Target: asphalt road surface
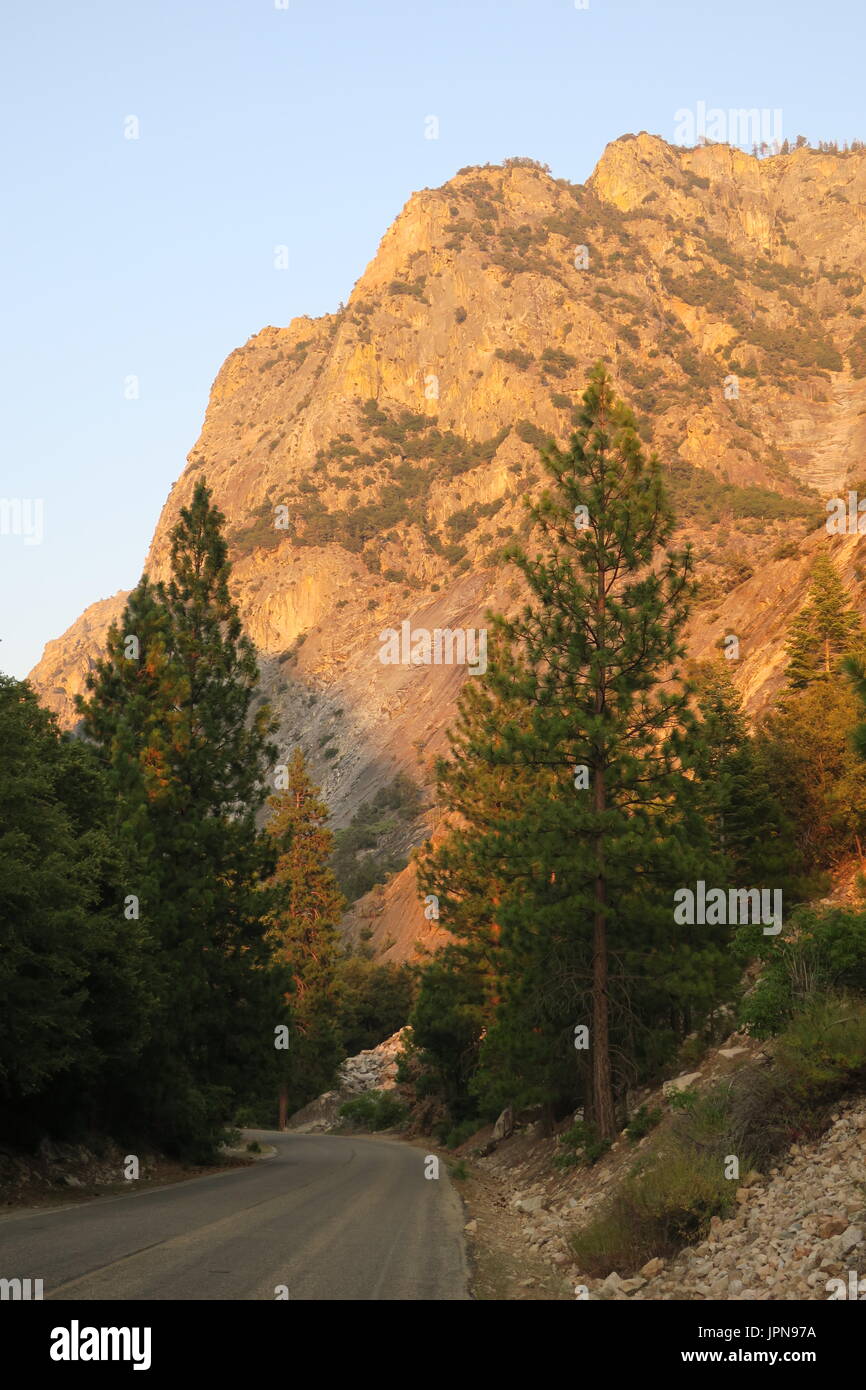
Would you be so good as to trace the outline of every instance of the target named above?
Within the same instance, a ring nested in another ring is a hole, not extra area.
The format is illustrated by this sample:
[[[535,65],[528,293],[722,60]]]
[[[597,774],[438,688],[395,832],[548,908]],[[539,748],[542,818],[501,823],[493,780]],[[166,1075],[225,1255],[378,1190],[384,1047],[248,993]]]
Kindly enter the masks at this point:
[[[284,1285],[290,1300],[456,1300],[468,1298],[461,1204],[441,1163],[439,1179],[426,1179],[424,1150],[387,1139],[254,1132],[254,1137],[278,1150],[247,1168],[67,1208],[0,1217],[0,1278],[43,1278],[45,1300],[273,1300]]]

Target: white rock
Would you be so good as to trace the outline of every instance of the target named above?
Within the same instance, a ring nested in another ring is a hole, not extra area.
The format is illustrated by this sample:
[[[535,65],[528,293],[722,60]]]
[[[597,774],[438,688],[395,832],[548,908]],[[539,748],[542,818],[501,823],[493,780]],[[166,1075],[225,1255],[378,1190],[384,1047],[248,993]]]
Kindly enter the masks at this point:
[[[515,1204],[518,1210],[529,1214],[538,1212],[544,1209],[548,1202],[547,1197],[543,1196],[532,1196],[520,1199]]]
[[[862,1242],[863,1236],[863,1232],[861,1228],[852,1225],[848,1227],[839,1239],[840,1247],[839,1253],[842,1255],[846,1254]]]
[[[514,1126],[512,1109],[509,1107],[502,1111],[495,1123],[492,1135],[493,1140],[498,1141],[509,1137],[513,1132]]]
[[[665,1096],[674,1093],[679,1093],[688,1089],[695,1083],[701,1079],[701,1072],[695,1072],[682,1075],[672,1080],[665,1082],[662,1089]]]

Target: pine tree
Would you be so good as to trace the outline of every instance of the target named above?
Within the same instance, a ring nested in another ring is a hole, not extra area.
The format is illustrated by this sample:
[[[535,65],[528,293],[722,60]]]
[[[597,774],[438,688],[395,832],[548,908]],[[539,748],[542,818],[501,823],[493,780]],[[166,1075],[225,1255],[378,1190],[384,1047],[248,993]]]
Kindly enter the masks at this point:
[[[507,659],[491,662],[481,689],[467,698],[464,735],[456,750],[456,768],[444,785],[446,804],[461,820],[432,859],[427,884],[445,889],[443,924],[466,938],[467,959],[487,993],[474,1007],[493,1011],[480,1049],[478,1081],[512,1087],[524,1100],[530,1084],[541,1102],[560,1096],[566,1057],[577,1025],[589,1023],[590,1048],[585,1100],[599,1138],[610,1137],[617,1126],[612,1063],[616,1054],[621,1081],[657,1064],[699,1011],[710,1009],[733,979],[725,929],[682,930],[673,922],[673,890],[699,875],[713,859],[687,763],[698,735],[688,712],[689,691],[676,671],[691,582],[691,556],[661,553],[673,526],[655,458],[643,458],[631,413],[616,400],[603,366],[592,373],[577,431],[566,453],[552,445],[542,455],[555,487],[530,510],[544,549],[534,560],[517,548],[511,556],[526,578],[533,599],[516,621],[494,620]],[[571,1049],[571,1075],[582,1086],[580,1061]]]
[[[549,771],[510,765],[501,735],[510,720],[526,723],[527,713],[519,701],[497,693],[489,682],[473,679],[465,683],[459,700],[457,720],[448,733],[450,756],[437,761],[438,802],[448,808],[451,824],[435,844],[428,841],[419,860],[418,881],[421,895],[435,894],[441,924],[451,936],[432,964],[420,972],[420,991],[411,1017],[414,1041],[425,1065],[438,1078],[452,1118],[457,1121],[479,1111],[485,1115],[508,1105],[546,1104],[557,1090],[574,1081],[574,1050],[559,1017],[547,1028],[542,1022],[545,982],[502,936],[502,916],[509,898],[532,899],[546,869],[539,862],[534,880],[514,850],[531,798],[540,791],[552,796],[555,780]],[[513,655],[501,635],[494,634],[488,655],[489,667],[516,674]],[[524,1027],[516,1022],[518,1013],[530,1018]]]
[[[759,752],[770,790],[792,820],[798,852],[808,873],[826,870],[856,849],[861,856],[866,837],[866,780],[852,740],[856,739],[859,711],[856,692],[842,679],[815,680],[803,688],[787,692],[766,718],[759,733]],[[814,883],[811,890],[818,894],[820,885]]]
[[[681,636],[693,587],[691,554],[661,553],[674,528],[656,457],[644,458],[632,413],[616,399],[607,370],[600,364],[593,370],[569,450],[552,445],[542,455],[555,489],[529,510],[547,550],[535,559],[518,549],[512,552],[534,599],[518,620],[502,624],[509,639],[520,647],[529,675],[519,688],[532,709],[532,729],[526,736],[512,726],[507,733],[518,759],[532,766],[554,766],[567,778],[573,768],[586,768],[587,786],[552,804],[563,850],[555,869],[567,882],[575,932],[591,931],[592,968],[591,1005],[592,1120],[599,1138],[610,1138],[616,1130],[610,1030],[610,947],[633,948],[635,927],[646,935],[646,955],[668,956],[674,930],[670,906],[658,889],[683,882],[689,856],[679,848],[691,795],[677,757],[689,700],[676,665],[683,654]],[[539,832],[550,834],[550,806],[540,809]]]
[[[856,740],[857,704],[855,689],[841,677],[843,669],[854,676],[862,664],[866,633],[829,556],[821,554],[814,563],[808,598],[790,626],[786,650],[789,659],[786,674],[788,686],[765,721],[759,741],[769,785],[793,821],[799,854],[809,873],[825,869],[855,848],[861,856],[866,823],[866,797],[851,740]]]
[[[698,782],[700,803],[717,854],[729,881],[743,887],[764,886],[782,888],[789,901],[793,895],[792,876],[797,865],[793,826],[767,784],[767,773],[759,751],[749,733],[742,703],[725,659],[697,665],[690,673],[695,689],[700,736],[694,743],[690,766]]]
[[[209,1153],[234,1103],[259,1076],[275,1066],[274,1031],[282,1016],[267,937],[267,896],[261,889],[272,867],[270,840],[256,828],[256,815],[266,796],[265,773],[275,751],[268,741],[271,723],[268,707],[252,708],[257,686],[256,660],[228,591],[229,565],[220,515],[203,481],[197,484],[190,506],[182,509],[171,539],[171,579],[155,587],[145,577],[129,601],[120,625],[109,631],[107,655],[89,681],[90,699],[81,703],[84,733],[99,749],[116,797],[118,841],[122,847],[126,911],[139,913],[155,943],[154,967],[158,973],[153,1037],[141,1059],[137,1085],[143,1127],[177,1149]]]
[[[286,790],[268,801],[273,813],[267,827],[279,854],[270,884],[275,902],[269,924],[277,944],[277,955],[291,979],[292,1039],[287,1058],[287,1074],[283,1079],[283,1099],[292,1111],[331,1086],[342,1052],[335,984],[339,947],[337,927],[345,904],[328,863],[333,847],[333,836],[327,828],[328,810],[308,774],[301,749],[296,749],[289,764]]]
[[[785,650],[789,659],[785,677],[791,689],[801,689],[817,680],[826,681],[839,671],[841,659],[863,646],[864,635],[862,622],[850,604],[843,584],[831,560],[825,555],[820,555],[814,563],[807,600],[791,624]]]
[[[849,744],[859,759],[866,759],[866,657],[859,656],[845,656],[842,660],[842,670],[848,678],[851,693],[856,700],[859,718],[848,731]],[[853,837],[861,865],[866,866],[866,857],[863,851],[863,841],[866,829],[866,803],[860,802],[858,797],[852,829]]]

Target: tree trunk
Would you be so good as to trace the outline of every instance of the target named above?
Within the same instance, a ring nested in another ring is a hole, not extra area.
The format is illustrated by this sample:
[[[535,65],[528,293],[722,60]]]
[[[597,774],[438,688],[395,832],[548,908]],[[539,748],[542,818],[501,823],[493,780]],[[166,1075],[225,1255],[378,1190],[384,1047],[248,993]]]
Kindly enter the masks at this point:
[[[592,1058],[592,1099],[593,1125],[599,1138],[612,1139],[617,1131],[612,1089],[609,1042],[608,1003],[608,964],[606,926],[604,910],[606,885],[603,875],[600,871],[595,880],[596,910],[594,914],[593,933],[592,1034],[591,1038]]]
[[[594,890],[592,1012],[593,1016],[591,1042],[592,1054],[592,1103],[594,1127],[599,1138],[612,1139],[616,1132],[616,1120],[613,1101],[609,1038],[608,963],[606,920],[607,886],[605,872],[605,856],[604,835],[599,831],[596,840],[596,872]],[[605,748],[599,746],[593,773],[593,809],[600,817],[606,809]],[[606,582],[603,558],[598,568],[596,598],[596,639],[601,649],[605,647]],[[604,712],[606,695],[606,668],[600,666],[595,694],[596,715],[600,716]]]
[[[280,1131],[285,1131],[287,1127],[287,1087],[283,1086],[280,1091],[279,1096],[279,1119],[278,1126]]]

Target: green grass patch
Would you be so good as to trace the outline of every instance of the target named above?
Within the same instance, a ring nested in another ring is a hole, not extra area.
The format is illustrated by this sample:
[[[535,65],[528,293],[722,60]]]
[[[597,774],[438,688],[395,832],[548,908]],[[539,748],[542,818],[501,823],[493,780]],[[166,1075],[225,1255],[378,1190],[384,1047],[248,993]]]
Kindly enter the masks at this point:
[[[359,1128],[372,1132],[376,1132],[396,1127],[406,1119],[407,1109],[394,1095],[373,1090],[344,1103],[340,1108],[339,1114],[340,1118]]]

